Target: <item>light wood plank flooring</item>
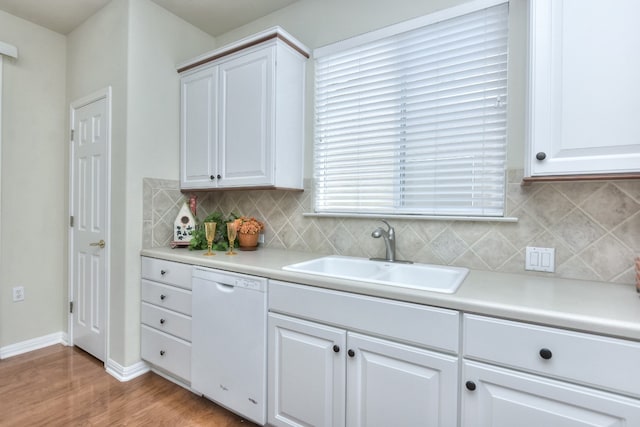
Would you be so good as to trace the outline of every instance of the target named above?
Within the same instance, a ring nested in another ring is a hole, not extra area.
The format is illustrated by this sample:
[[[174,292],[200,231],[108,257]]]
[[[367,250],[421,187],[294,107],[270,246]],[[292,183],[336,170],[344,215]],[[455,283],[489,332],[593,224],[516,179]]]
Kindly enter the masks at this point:
[[[56,345],[0,361],[0,426],[159,426],[192,426],[249,427],[255,425],[203,398],[199,397],[153,373],[148,373],[127,382],[120,382],[105,372],[101,362],[79,349]]]

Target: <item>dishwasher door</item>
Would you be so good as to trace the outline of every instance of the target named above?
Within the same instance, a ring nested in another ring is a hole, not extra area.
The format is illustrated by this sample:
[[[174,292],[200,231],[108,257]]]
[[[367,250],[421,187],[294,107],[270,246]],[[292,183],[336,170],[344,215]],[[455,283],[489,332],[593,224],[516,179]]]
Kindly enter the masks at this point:
[[[202,268],[194,268],[192,280],[192,342],[191,385],[193,390],[248,419],[262,425],[266,423],[266,316],[267,308],[266,291],[267,279],[251,276]]]

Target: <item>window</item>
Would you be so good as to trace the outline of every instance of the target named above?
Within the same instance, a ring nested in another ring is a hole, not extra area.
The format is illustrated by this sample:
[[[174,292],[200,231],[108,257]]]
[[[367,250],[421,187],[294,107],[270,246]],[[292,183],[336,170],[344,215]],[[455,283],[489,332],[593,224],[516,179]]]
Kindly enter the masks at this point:
[[[315,50],[315,112],[314,179],[315,211],[320,214],[402,215],[498,217],[504,215],[506,143],[507,62],[508,3],[474,2]]]

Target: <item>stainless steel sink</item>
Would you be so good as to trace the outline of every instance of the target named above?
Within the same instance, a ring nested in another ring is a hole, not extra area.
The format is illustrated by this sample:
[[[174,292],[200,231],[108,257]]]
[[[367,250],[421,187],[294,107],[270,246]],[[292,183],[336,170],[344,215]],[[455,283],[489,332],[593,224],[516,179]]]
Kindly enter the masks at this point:
[[[319,258],[283,267],[284,270],[316,275],[373,283],[445,293],[455,293],[468,274],[468,268],[415,263],[409,264],[375,261],[364,258],[341,256],[336,255]]]

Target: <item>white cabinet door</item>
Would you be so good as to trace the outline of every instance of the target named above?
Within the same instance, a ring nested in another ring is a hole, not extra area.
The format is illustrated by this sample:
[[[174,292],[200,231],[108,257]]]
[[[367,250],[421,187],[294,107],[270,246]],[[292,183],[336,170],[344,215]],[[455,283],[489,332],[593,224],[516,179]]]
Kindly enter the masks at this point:
[[[465,361],[462,375],[467,386],[462,391],[462,427],[530,427],[551,426],[555,427],[634,426],[640,425],[640,401],[562,382],[473,362]]]
[[[640,121],[637,116],[640,109],[640,54],[640,33],[637,29],[637,18],[640,14],[640,2],[632,0],[621,0],[613,3],[596,0],[531,0],[530,20],[529,142],[527,176],[635,172],[640,170]]]
[[[216,115],[215,94],[217,83],[217,68],[212,66],[183,77],[181,81],[181,188],[210,188],[216,186],[217,179],[215,141]]]
[[[385,427],[390,426],[437,426],[441,427],[457,425],[457,404],[458,370],[457,358],[436,353],[388,341],[349,332],[348,336],[347,387],[347,426]]]
[[[345,354],[346,334],[344,330],[271,313],[268,320],[269,349],[268,354],[268,423],[275,426],[326,426],[339,427],[345,425]]]
[[[220,87],[219,92],[219,106],[220,118],[218,134],[219,146],[220,172],[222,176],[218,186],[227,187],[273,185],[273,162],[272,158],[274,111],[274,91],[275,46],[231,58],[219,64]]]

